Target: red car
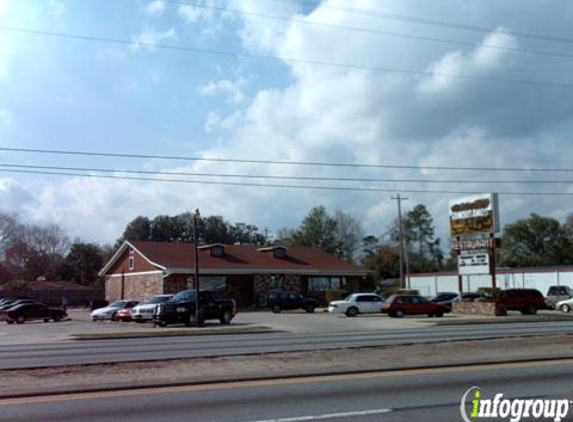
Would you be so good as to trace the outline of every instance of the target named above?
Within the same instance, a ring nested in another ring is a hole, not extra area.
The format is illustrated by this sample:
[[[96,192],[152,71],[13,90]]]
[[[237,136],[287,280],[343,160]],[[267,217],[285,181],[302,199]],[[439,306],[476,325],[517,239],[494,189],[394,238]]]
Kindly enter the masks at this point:
[[[112,321],[122,321],[127,322],[132,321],[131,314],[131,309],[127,308],[126,308],[118,310],[114,315],[113,314]]]
[[[405,315],[424,315],[440,317],[451,311],[445,306],[430,301],[423,297],[414,295],[394,295],[389,297],[382,305],[381,313],[386,313],[392,317],[402,317]]]

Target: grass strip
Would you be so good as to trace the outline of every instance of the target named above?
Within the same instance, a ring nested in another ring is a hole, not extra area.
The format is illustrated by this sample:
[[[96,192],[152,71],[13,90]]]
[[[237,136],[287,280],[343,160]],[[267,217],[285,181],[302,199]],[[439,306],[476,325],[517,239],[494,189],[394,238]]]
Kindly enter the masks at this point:
[[[72,339],[77,340],[96,340],[119,339],[142,338],[167,337],[186,336],[216,335],[243,334],[270,333],[277,331],[265,326],[254,326],[250,327],[242,327],[234,328],[230,327],[224,328],[177,328],[173,329],[167,328],[158,328],[151,331],[106,332],[98,333],[79,333],[71,334]]]

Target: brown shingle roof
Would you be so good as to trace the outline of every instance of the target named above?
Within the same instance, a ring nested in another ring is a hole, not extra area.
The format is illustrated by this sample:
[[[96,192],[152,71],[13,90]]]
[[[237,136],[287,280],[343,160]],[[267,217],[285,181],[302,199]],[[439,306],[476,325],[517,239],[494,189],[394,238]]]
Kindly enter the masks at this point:
[[[225,253],[222,257],[212,256],[209,249],[202,249],[198,250],[200,269],[227,270],[246,270],[250,269],[263,270],[313,271],[334,272],[351,272],[357,275],[365,275],[367,271],[360,267],[343,261],[332,255],[315,248],[301,247],[291,247],[286,249],[286,258],[274,258],[272,252],[258,251],[256,246],[250,245],[224,245]],[[154,263],[169,269],[194,269],[194,248],[192,244],[180,243],[171,243],[134,241],[130,242],[141,254]]]

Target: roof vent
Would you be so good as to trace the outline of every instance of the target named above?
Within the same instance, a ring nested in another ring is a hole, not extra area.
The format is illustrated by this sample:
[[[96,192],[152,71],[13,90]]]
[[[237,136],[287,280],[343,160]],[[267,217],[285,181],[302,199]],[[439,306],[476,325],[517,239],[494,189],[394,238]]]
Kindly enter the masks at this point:
[[[199,246],[198,249],[202,250],[209,249],[210,251],[210,255],[214,257],[221,257],[225,255],[224,245],[222,244],[216,243],[218,244],[214,244]]]

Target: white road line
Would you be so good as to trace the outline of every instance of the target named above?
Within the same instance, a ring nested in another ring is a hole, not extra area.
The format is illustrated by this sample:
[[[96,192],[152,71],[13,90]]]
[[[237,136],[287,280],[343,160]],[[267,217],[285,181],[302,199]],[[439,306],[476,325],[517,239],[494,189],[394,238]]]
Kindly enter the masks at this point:
[[[296,422],[311,421],[331,419],[340,418],[362,416],[375,415],[389,413],[393,410],[391,409],[374,409],[372,410],[356,411],[350,412],[338,413],[326,414],[310,416],[302,416],[292,417],[273,419],[253,421],[248,422]]]

